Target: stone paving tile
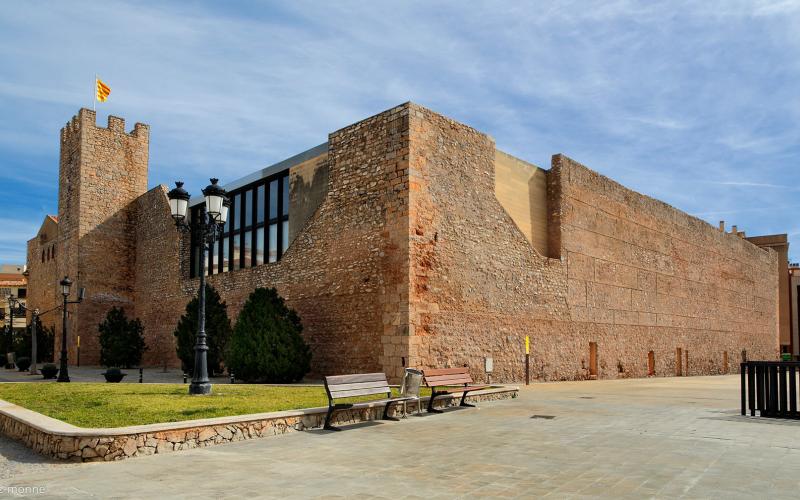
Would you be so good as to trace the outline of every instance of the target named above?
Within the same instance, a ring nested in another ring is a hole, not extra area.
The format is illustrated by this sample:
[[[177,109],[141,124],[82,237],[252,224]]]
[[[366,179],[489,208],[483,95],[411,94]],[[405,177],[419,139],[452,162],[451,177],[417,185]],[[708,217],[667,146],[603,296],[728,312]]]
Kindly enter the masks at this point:
[[[164,455],[137,458],[123,462],[37,470],[23,468],[0,484],[46,486],[48,498],[118,497],[123,498],[189,498],[195,493],[218,498],[481,498],[742,498],[747,497],[796,498],[800,487],[800,423],[778,423],[738,416],[738,376],[538,384],[522,390],[519,399],[482,404],[480,408],[364,426],[352,426],[339,433],[313,431]],[[530,418],[535,415],[552,415],[554,419]]]

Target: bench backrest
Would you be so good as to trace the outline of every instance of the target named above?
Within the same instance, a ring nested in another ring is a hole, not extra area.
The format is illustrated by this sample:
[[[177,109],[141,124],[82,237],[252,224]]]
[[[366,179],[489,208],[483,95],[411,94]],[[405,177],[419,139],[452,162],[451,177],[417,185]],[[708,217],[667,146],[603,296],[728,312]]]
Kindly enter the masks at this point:
[[[473,383],[467,367],[459,367],[457,368],[433,369],[427,369],[423,370],[425,382],[428,387],[443,386],[452,386],[465,385]]]
[[[391,395],[391,391],[385,373],[370,373],[368,374],[359,374],[328,376],[324,378],[324,382],[327,393],[331,399],[380,394]]]

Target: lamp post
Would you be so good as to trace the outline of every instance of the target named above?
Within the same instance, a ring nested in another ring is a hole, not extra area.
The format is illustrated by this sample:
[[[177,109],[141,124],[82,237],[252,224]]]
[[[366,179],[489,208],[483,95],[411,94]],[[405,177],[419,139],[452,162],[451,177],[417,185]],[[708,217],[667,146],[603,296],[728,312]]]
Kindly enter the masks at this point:
[[[171,214],[179,231],[194,231],[195,237],[203,244],[199,257],[200,280],[198,294],[198,328],[194,349],[195,353],[194,366],[191,383],[189,387],[189,395],[206,395],[211,393],[212,387],[208,377],[207,356],[208,347],[205,330],[205,268],[206,250],[211,249],[221,234],[226,221],[230,203],[227,197],[225,190],[218,185],[218,179],[212,178],[209,186],[202,190],[205,200],[205,210],[199,212],[200,217],[193,221],[187,219],[188,204],[190,199],[189,193],[183,189],[183,182],[176,182],[176,187],[168,193]]]
[[[83,300],[85,292],[84,288],[80,288],[77,300],[73,301],[68,300],[72,281],[66,275],[60,282],[62,297],[63,295],[62,322],[62,337],[61,348],[60,367],[57,382],[70,382],[68,371],[67,338],[67,304],[79,303]]]
[[[7,295],[7,302],[9,306],[9,323],[6,330],[6,350],[7,352],[5,368],[8,369],[13,369],[14,365],[9,356],[13,348],[13,336],[14,314],[14,304],[16,297],[12,294]]]

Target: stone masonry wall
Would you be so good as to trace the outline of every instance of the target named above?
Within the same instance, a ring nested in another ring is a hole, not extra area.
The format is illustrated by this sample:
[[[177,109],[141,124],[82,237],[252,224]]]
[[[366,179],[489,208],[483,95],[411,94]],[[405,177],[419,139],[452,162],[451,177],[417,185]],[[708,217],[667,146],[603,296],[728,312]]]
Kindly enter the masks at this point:
[[[648,352],[653,351],[656,375],[675,375],[677,349],[681,348],[683,373],[702,374],[722,372],[725,352],[734,371],[743,348],[754,358],[772,359],[777,353],[777,256],[662,203],[634,192],[558,154],[547,172],[547,257],[536,251],[495,197],[495,143],[487,135],[413,104],[404,104],[332,133],[329,137],[327,156],[314,159],[313,177],[291,174],[290,215],[302,212],[302,224],[293,223],[292,242],[280,261],[208,277],[228,304],[232,322],[254,287],[275,287],[299,313],[314,354],[311,376],[381,370],[397,381],[404,366],[470,366],[474,377],[483,381],[483,357],[494,357],[494,381],[522,380],[525,335],[531,336],[533,377],[547,380],[589,378],[589,343],[598,345],[597,377],[608,378],[648,375]],[[66,273],[87,290],[88,301],[72,309],[70,355],[74,359],[74,334],[82,334],[82,362],[98,363],[97,326],[112,305],[121,305],[143,320],[148,347],[143,364],[178,366],[172,333],[186,303],[196,294],[199,279],[190,279],[188,237],[178,235],[168,213],[165,187],[146,191],[148,128],[140,123],[128,134],[121,119],[110,116],[108,129],[96,127],[94,112],[83,110],[62,131],[59,203],[59,255],[54,282]],[[303,200],[310,207],[304,211],[293,205]]]
[[[30,311],[37,308],[44,314],[40,317],[43,326],[52,327],[61,319],[57,311],[50,311],[58,305],[58,300],[62,297],[58,295],[57,261],[61,254],[61,250],[58,246],[58,224],[48,215],[44,221],[37,236],[27,242],[27,256],[28,286],[26,303]],[[28,321],[32,319],[32,314],[28,313]],[[50,359],[42,359],[42,361],[53,361]]]
[[[184,297],[179,285],[181,278],[188,278],[188,273],[181,268],[179,255],[183,252],[188,263],[189,235],[178,233],[170,213],[166,187],[162,185],[154,188],[135,200],[131,209],[135,216],[135,231],[136,249],[134,267],[135,278],[133,294],[135,316],[139,318],[145,327],[144,335],[147,348],[142,361],[143,365],[156,366],[180,367],[180,363],[176,355],[173,331],[189,299]]]
[[[70,359],[75,360],[76,335],[81,335],[81,359],[84,364],[99,364],[99,347],[97,327],[112,306],[121,306],[132,312],[133,298],[135,238],[134,217],[128,206],[146,191],[149,141],[149,127],[138,122],[130,133],[126,133],[124,119],[109,115],[107,128],[97,127],[95,111],[82,109],[61,131],[61,151],[59,181],[59,240],[58,279],[68,275],[73,281],[75,291],[71,299],[75,299],[78,287],[86,287],[86,300],[78,306],[70,306],[70,313],[68,347]],[[60,351],[60,324],[56,336],[56,351]]]
[[[767,252],[658,201],[634,192],[562,156],[556,155],[548,175],[549,244],[552,260],[536,254],[494,197],[494,142],[486,135],[415,105],[410,115],[410,312],[412,361],[422,366],[470,366],[474,377],[483,380],[483,357],[494,357],[494,380],[521,380],[524,376],[524,336],[532,337],[532,375],[543,380],[588,378],[590,341],[598,343],[598,378],[610,378],[648,375],[648,351],[654,351],[657,375],[674,375],[676,347],[689,355],[688,374],[721,373],[725,350],[735,371],[740,350],[746,349],[752,358],[772,359],[777,353],[777,282],[774,252]]]
[[[330,134],[328,154],[328,188],[324,200],[295,237],[279,262],[209,276],[207,281],[216,288],[229,306],[229,315],[234,322],[244,302],[254,288],[274,286],[301,317],[305,336],[313,351],[312,375],[386,370],[394,377],[399,375],[407,353],[408,323],[405,304],[408,286],[407,218],[408,106],[402,105]],[[137,314],[143,320],[149,343],[153,342],[163,359],[148,352],[146,360],[178,366],[171,334],[185,305],[197,291],[199,279],[187,279],[188,255],[185,244],[180,258],[167,212],[164,191],[155,189],[136,202],[140,212],[137,225],[136,288]]]

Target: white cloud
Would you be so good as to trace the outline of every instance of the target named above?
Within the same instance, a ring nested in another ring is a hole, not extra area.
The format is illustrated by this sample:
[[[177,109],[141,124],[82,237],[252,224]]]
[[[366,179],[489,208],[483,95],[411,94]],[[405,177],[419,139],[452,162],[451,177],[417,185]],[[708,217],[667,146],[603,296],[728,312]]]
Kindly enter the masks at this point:
[[[694,213],[718,214],[744,206],[788,206],[772,186],[800,185],[797,168],[800,109],[795,83],[800,80],[800,15],[796,2],[637,2],[633,1],[471,2],[314,2],[256,3],[243,5],[190,3],[50,2],[7,4],[0,15],[0,61],[7,70],[0,78],[0,112],[25,123],[0,124],[0,179],[37,188],[55,179],[57,168],[57,130],[89,99],[93,75],[97,71],[112,87],[111,100],[97,111],[151,124],[151,185],[182,177],[195,192],[213,173],[226,181],[325,141],[328,132],[410,99],[490,133],[505,150],[547,168],[552,153],[564,153],[632,187]],[[752,234],[792,225],[792,213],[745,215],[738,224]],[[24,216],[38,225],[42,200]],[[23,168],[8,169],[10,157],[27,161]]]

